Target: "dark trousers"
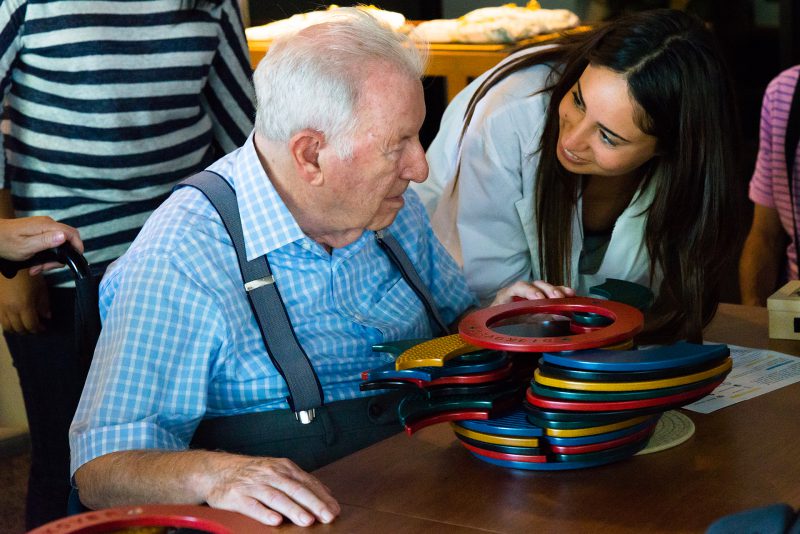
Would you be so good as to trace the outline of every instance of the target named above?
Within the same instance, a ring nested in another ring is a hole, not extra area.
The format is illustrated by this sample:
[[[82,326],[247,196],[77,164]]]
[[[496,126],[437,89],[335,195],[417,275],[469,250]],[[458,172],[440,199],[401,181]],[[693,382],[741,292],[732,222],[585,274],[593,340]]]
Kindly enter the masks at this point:
[[[402,428],[398,419],[397,408],[399,401],[405,394],[388,394],[331,403],[316,410],[317,416],[310,424],[303,425],[296,420],[294,414],[288,410],[281,410],[208,419],[201,422],[193,438],[192,447],[249,455],[288,458],[306,471],[311,471],[400,432]]]
[[[70,489],[68,430],[82,391],[83,377],[78,355],[75,350],[74,329],[74,309],[75,291],[71,289],[49,289],[52,319],[45,322],[46,331],[36,334],[26,335],[4,334],[19,377],[29,425],[32,447],[32,457],[26,506],[26,527],[30,530],[40,525],[66,515],[66,506]]]

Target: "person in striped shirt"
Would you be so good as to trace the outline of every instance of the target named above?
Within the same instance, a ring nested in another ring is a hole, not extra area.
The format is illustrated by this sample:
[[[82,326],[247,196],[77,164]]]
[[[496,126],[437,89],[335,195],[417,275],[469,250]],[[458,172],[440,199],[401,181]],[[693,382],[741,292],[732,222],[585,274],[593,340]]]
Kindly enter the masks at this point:
[[[754,173],[750,182],[749,197],[755,203],[752,225],[743,249],[739,267],[741,296],[743,305],[765,306],[768,298],[784,280],[796,280],[798,276],[797,252],[798,196],[797,182],[800,175],[800,145],[794,148],[793,189],[790,193],[785,154],[785,142],[788,121],[794,93],[800,77],[800,64],[782,72],[770,82],[765,92],[762,105],[759,149]]]
[[[0,4],[0,89],[4,99],[3,152],[0,156],[0,218],[46,215],[80,230],[89,263],[100,272],[128,248],[149,215],[168,195],[175,184],[243,143],[252,128],[254,109],[249,58],[236,0],[110,0],[99,2],[64,0],[3,0]],[[67,269],[32,277],[24,271],[11,280],[0,280],[0,321],[21,381],[33,447],[26,520],[29,528],[63,515],[69,488],[67,430],[83,384],[72,348],[74,290]]]

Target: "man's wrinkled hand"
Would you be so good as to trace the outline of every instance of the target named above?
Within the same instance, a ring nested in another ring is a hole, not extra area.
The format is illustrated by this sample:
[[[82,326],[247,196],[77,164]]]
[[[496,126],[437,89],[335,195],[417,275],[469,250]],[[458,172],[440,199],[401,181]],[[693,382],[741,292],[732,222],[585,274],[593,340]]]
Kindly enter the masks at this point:
[[[208,493],[206,501],[210,506],[239,512],[271,526],[279,525],[285,517],[300,526],[309,526],[315,522],[330,523],[340,512],[340,507],[327,487],[315,477],[305,472],[288,459],[270,458],[258,458],[230,455],[225,455],[225,466],[218,471],[218,475]]]

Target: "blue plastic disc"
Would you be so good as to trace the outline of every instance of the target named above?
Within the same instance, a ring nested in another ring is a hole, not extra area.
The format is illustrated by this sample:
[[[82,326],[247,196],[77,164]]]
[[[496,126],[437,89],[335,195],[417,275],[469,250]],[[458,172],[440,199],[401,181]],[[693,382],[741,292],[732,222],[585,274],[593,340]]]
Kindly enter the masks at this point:
[[[615,462],[625,458],[608,458],[601,460],[586,462],[545,462],[543,463],[502,460],[486,457],[474,452],[468,451],[475,457],[482,461],[495,465],[508,468],[539,471],[552,471],[567,470],[589,468]]]
[[[697,365],[710,361],[724,358],[730,352],[727,345],[701,345],[682,342],[673,345],[641,350],[617,351],[592,350],[552,353],[544,353],[541,360],[551,364],[573,369],[593,370],[600,371],[634,371],[653,370],[686,366]]]
[[[486,420],[470,420],[460,421],[456,423],[458,425],[469,430],[501,436],[522,437],[530,438],[544,436],[544,430],[540,427],[536,426],[529,422],[523,409],[519,408],[510,413],[498,418]]]

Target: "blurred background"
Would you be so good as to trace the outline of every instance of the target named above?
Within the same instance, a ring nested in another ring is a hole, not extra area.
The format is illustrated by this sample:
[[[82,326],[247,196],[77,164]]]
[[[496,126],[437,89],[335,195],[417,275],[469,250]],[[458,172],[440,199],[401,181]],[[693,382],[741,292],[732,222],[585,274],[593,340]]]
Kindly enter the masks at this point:
[[[771,79],[789,66],[800,63],[800,0],[539,0],[540,7],[547,9],[567,9],[575,13],[584,25],[598,24],[628,12],[665,7],[682,10],[695,14],[707,23],[716,36],[725,55],[734,81],[740,114],[742,147],[739,172],[746,178],[743,183],[749,182],[757,155],[761,104],[764,90]],[[381,0],[373,4],[379,8],[402,13],[408,20],[415,21],[443,18],[456,18],[470,11],[483,7],[497,7],[504,3],[499,0]],[[291,0],[266,1],[262,0],[240,0],[247,25],[254,26],[285,18],[291,15],[323,7],[328,4],[317,1]],[[420,136],[423,146],[427,146],[438,131],[440,119],[448,101],[445,80],[439,77],[429,77],[424,80],[427,114]],[[724,276],[722,301],[739,303],[738,268],[737,264],[729,266]],[[752,215],[750,211],[736,218],[737,224],[749,224]],[[338,2],[342,6],[369,2]],[[525,6],[526,0],[519,0],[516,5]],[[739,194],[747,196],[746,186]]]
[[[744,140],[746,144],[743,165],[751,170],[754,163],[758,140],[758,125],[762,94],[770,79],[789,66],[800,62],[800,0],[539,0],[542,9],[570,9],[586,24],[598,23],[625,12],[662,7],[670,7],[694,13],[704,20],[713,28],[727,57],[735,81],[740,107]],[[455,18],[477,8],[499,6],[504,2],[495,0],[382,0],[374,3],[376,7],[402,13],[409,20],[427,20],[437,18]],[[258,25],[328,5],[319,1],[297,0],[242,0],[242,9],[249,21],[246,25]],[[425,82],[428,108],[428,118],[422,133],[423,142],[428,143],[436,133],[441,114],[446,104],[442,80],[430,79]],[[360,2],[337,2],[338,6],[354,5]],[[525,4],[523,0],[517,3],[521,6]]]
[[[540,0],[541,7],[548,9],[567,9],[577,14],[583,24],[597,24],[626,12],[661,7],[680,9],[696,14],[711,27],[725,53],[734,79],[740,111],[744,144],[740,170],[747,178],[752,173],[758,146],[759,118],[762,95],[769,81],[782,70],[800,62],[800,0]],[[27,423],[15,371],[12,367],[4,340],[0,336],[0,487],[0,533],[22,532],[22,504],[25,490],[28,459]],[[382,9],[399,12],[412,21],[458,17],[477,8],[500,6],[503,0],[377,0],[374,5]],[[328,2],[298,0],[239,0],[246,26],[261,25],[296,14],[326,7]],[[445,80],[437,76],[424,79],[428,115],[420,135],[424,146],[428,145],[435,135],[447,101]],[[739,302],[737,265],[731,265],[727,271],[723,296],[724,302]],[[734,218],[736,224],[749,224],[751,214],[745,213]],[[338,5],[345,6],[360,3],[339,1]]]

